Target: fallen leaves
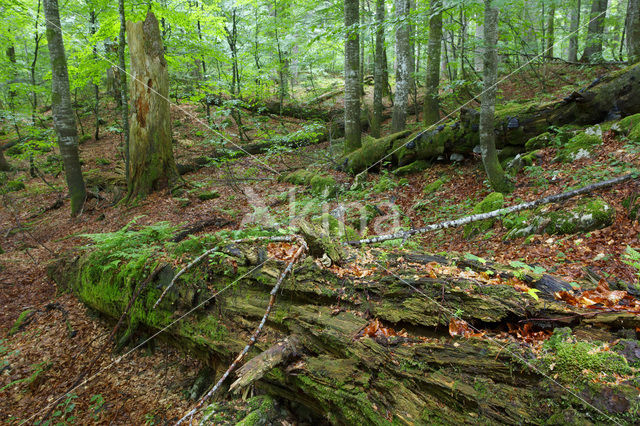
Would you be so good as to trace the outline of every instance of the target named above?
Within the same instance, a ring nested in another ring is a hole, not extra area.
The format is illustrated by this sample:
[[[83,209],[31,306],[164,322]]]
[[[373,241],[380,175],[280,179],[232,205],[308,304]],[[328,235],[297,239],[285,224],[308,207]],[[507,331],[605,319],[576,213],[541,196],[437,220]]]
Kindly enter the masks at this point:
[[[610,290],[607,280],[601,279],[596,289],[585,291],[578,295],[575,295],[567,291],[555,292],[556,299],[561,300],[570,305],[580,307],[595,309],[606,309],[614,311],[620,311],[636,313],[640,313],[640,302],[626,291],[618,290]]]
[[[473,331],[467,322],[461,319],[456,318],[452,317],[449,323],[449,334],[453,337],[461,336],[466,338],[475,337],[482,337],[486,333],[483,331],[477,332]]]
[[[376,318],[369,323],[364,329],[361,333],[361,336],[372,337],[370,338],[385,337],[391,337],[395,336],[402,337],[408,337],[406,330],[401,330],[397,332],[393,329],[389,327],[384,327],[380,321],[380,320]]]

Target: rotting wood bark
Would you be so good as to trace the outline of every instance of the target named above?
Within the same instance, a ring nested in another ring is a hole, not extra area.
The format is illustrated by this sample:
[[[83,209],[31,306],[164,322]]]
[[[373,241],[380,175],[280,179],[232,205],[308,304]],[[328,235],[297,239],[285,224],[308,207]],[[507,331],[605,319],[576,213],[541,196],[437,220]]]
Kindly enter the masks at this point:
[[[507,348],[487,338],[453,339],[446,333],[451,312],[460,312],[460,318],[483,329],[501,329],[506,324],[535,319],[536,327],[580,326],[585,323],[615,329],[640,327],[640,318],[628,312],[600,313],[567,305],[549,298],[535,299],[506,284],[484,285],[467,275],[427,274],[419,265],[425,263],[455,265],[480,273],[489,271],[506,282],[517,273],[514,269],[487,262],[483,264],[458,258],[403,254],[364,267],[378,267],[366,276],[337,275],[309,257],[297,265],[280,290],[278,301],[265,324],[262,336],[248,354],[251,359],[291,336],[296,336],[296,356],[277,363],[257,381],[247,380],[260,391],[301,405],[334,424],[385,424],[389,421],[416,423],[440,422],[446,424],[484,423],[503,424],[538,423],[568,408],[578,423],[596,412],[524,364],[533,362],[536,356],[525,347],[512,342]],[[264,247],[253,242],[224,245],[225,261],[198,263],[154,310],[152,306],[157,296],[173,277],[161,276],[138,297],[139,326],[153,332],[164,328],[232,282],[234,286],[160,334],[163,339],[200,358],[222,374],[261,321],[275,285],[287,262],[267,258]],[[122,314],[133,290],[117,277],[117,271],[103,284],[92,282],[92,265],[87,255],[60,260],[49,272],[60,286],[73,290],[88,306],[116,319]],[[611,398],[627,402],[638,393],[627,384],[612,386],[602,384],[577,393],[607,415],[627,412],[631,404],[609,404]],[[406,328],[410,337],[357,337],[371,317],[397,329]],[[541,276],[524,277],[528,286],[545,291]],[[99,294],[90,290],[101,285]],[[242,369],[237,378],[245,377]],[[536,403],[543,399],[550,404]]]

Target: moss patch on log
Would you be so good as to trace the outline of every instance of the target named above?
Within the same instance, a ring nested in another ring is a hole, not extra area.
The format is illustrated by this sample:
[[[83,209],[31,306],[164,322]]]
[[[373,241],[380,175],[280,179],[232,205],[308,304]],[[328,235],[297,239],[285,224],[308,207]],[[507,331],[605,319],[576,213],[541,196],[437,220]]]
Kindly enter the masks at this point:
[[[488,195],[480,202],[475,206],[472,212],[473,215],[477,214],[486,213],[502,208],[504,204],[504,198],[503,193],[495,192]],[[489,219],[481,221],[475,222],[465,225],[463,234],[465,238],[470,238],[480,233],[485,232],[491,228],[497,219]]]

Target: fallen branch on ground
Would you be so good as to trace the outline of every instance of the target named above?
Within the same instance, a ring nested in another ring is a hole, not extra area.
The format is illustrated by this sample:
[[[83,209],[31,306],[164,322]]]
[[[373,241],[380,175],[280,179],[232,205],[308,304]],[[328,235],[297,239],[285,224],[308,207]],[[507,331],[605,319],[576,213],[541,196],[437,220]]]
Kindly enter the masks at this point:
[[[260,323],[251,337],[248,344],[244,348],[238,355],[216,384],[199,400],[195,407],[183,416],[176,424],[176,426],[180,424],[187,419],[191,419],[207,400],[213,396],[222,384],[248,352],[257,340],[275,303],[276,295],[282,283],[286,277],[291,271],[294,265],[300,257],[308,248],[304,239],[296,235],[296,241],[301,244],[278,279],[275,285],[270,292],[270,298],[265,312]]]
[[[534,201],[522,203],[511,207],[496,210],[491,212],[473,215],[454,220],[437,223],[420,228],[397,232],[397,233],[381,235],[370,238],[345,242],[346,245],[358,246],[364,244],[371,244],[390,240],[401,239],[406,239],[411,236],[445,228],[458,227],[470,223],[502,216],[519,211],[531,209],[546,204],[567,200],[571,198],[600,189],[610,187],[632,179],[638,179],[632,173],[622,176],[589,185],[570,191],[545,197]]]

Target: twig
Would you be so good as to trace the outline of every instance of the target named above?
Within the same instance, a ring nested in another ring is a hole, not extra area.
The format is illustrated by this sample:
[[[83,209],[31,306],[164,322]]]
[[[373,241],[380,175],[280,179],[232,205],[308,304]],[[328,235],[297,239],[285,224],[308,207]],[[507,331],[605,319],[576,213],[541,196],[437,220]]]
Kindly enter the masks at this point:
[[[255,343],[262,330],[271,311],[275,303],[276,295],[282,283],[300,257],[308,248],[306,242],[300,237],[296,237],[300,246],[293,256],[289,263],[278,279],[270,294],[270,299],[265,312],[260,323],[251,337],[248,344],[244,348],[238,355],[216,384],[200,399],[194,408],[183,416],[176,424],[176,426],[193,417],[206,401],[212,397],[235,368],[238,364],[246,355],[250,349]]]
[[[358,246],[364,244],[368,244],[397,239],[405,239],[414,235],[426,233],[431,231],[453,227],[457,227],[478,221],[502,216],[512,213],[537,207],[541,205],[558,202],[600,189],[606,188],[633,179],[637,179],[631,174],[627,174],[619,177],[585,186],[581,188],[566,192],[545,197],[534,201],[522,203],[511,207],[500,209],[485,213],[467,216],[459,219],[437,223],[420,228],[397,232],[397,233],[381,235],[370,238],[345,242],[346,245]]]
[[[201,262],[206,256],[215,251],[219,250],[219,246],[214,247],[214,248],[207,250],[183,268],[176,274],[155,303],[153,307],[155,309],[165,296],[168,291],[173,287],[178,278],[188,270]],[[296,237],[292,236],[280,236],[270,237],[259,237],[244,239],[239,239],[230,241],[229,244],[235,244],[243,242],[267,240],[272,241],[291,241]]]

